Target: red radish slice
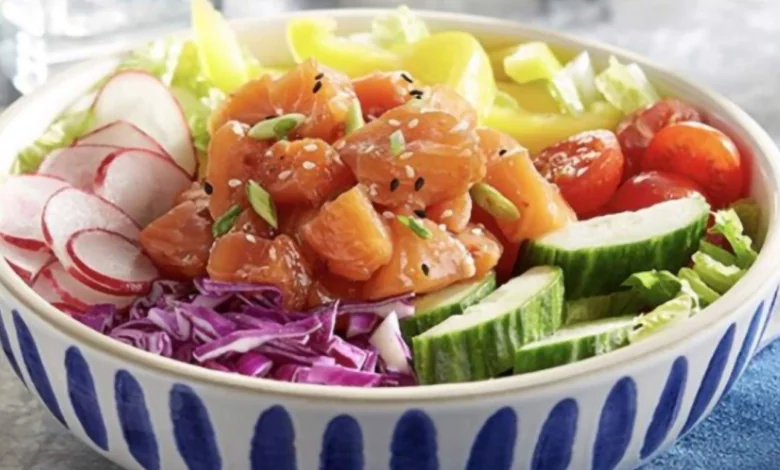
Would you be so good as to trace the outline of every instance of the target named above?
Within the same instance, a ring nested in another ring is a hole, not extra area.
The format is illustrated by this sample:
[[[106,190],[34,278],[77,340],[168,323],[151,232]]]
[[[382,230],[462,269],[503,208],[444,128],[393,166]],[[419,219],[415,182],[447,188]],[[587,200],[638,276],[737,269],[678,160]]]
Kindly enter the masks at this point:
[[[48,302],[53,304],[64,303],[63,297],[58,293],[50,277],[41,273],[34,279],[31,286],[35,292]],[[42,273],[47,272],[49,268],[53,263],[51,263],[43,268]]]
[[[69,147],[52,151],[44,160],[38,172],[40,174],[59,178],[80,189],[92,191],[96,173],[99,166],[108,156],[121,150],[113,147],[88,145],[90,146]]]
[[[158,79],[152,75],[141,71],[124,71],[116,74],[104,84],[97,97],[93,109],[97,126],[103,126],[118,120],[123,120],[136,126],[161,145],[170,156],[192,177],[196,174],[197,160],[188,123],[180,105],[168,88]]]
[[[143,253],[140,245],[118,234],[99,229],[91,229],[75,233],[67,242],[67,248],[69,256],[74,262],[76,269],[83,273],[90,278],[108,287],[116,287],[116,291],[123,291],[142,292],[148,289],[150,283],[158,278],[159,274],[156,268],[149,258]]]
[[[95,305],[102,304],[112,304],[121,309],[130,305],[136,297],[134,296],[127,296],[111,295],[95,290],[71,276],[58,261],[45,267],[41,274],[42,277],[47,277],[53,285],[54,289],[61,297],[63,302],[72,305],[77,308],[86,310]]]
[[[158,154],[141,150],[126,150],[110,156],[104,160],[97,172],[95,180],[95,193],[105,199],[115,204],[134,219],[143,227],[166,212],[173,206],[173,202],[177,195],[190,186],[192,182],[189,176],[170,160]]]
[[[123,120],[118,120],[105,125],[76,140],[73,146],[96,145],[112,146],[122,148],[127,148],[147,150],[162,154],[170,158],[170,157],[160,144],[136,126]]]
[[[53,194],[60,190],[69,186],[66,182],[53,177],[34,175],[22,175],[8,178],[6,182],[0,186],[0,238],[14,245],[33,251],[43,251],[47,250],[45,239],[41,227],[40,218],[46,203]]]
[[[51,253],[47,252],[28,250],[9,243],[0,239],[0,253],[23,280],[29,283],[45,265],[49,263],[54,259]]]
[[[138,225],[117,206],[95,195],[73,188],[64,188],[53,195],[45,205],[40,223],[43,227],[44,238],[59,261],[69,268],[73,266],[73,262],[69,257],[67,251],[67,241],[77,232],[87,229],[103,229],[118,233],[132,240],[136,240],[140,232]]]

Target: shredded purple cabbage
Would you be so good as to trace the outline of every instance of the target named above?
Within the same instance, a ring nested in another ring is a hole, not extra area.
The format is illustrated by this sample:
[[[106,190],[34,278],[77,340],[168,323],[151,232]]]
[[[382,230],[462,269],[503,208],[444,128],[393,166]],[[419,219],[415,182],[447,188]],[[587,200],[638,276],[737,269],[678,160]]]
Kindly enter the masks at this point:
[[[330,385],[370,387],[409,386],[417,384],[410,367],[398,367],[398,357],[409,357],[408,347],[396,334],[398,320],[414,314],[410,296],[400,296],[373,303],[333,301],[306,312],[287,311],[282,306],[283,294],[276,286],[221,282],[208,279],[199,279],[191,283],[160,281],[154,283],[148,295],[138,299],[126,311],[120,312],[112,305],[96,305],[84,314],[74,314],[74,318],[88,326],[117,340],[152,353],[218,371],[291,382]],[[389,317],[395,323],[390,334],[379,333],[381,340],[377,342],[376,333]],[[383,357],[383,349],[393,350],[393,356]]]

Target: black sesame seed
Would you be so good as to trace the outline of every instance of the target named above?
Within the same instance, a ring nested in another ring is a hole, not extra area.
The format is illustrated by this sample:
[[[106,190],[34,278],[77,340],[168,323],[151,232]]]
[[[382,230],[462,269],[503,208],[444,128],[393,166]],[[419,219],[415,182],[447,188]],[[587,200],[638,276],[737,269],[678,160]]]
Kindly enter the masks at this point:
[[[413,212],[420,218],[425,218],[426,216],[426,211],[423,209],[418,209]]]
[[[419,191],[423,188],[425,181],[423,177],[419,177],[415,182],[414,187],[415,191]]]
[[[423,95],[423,91],[421,90],[415,90],[417,89],[409,91],[410,95],[417,97],[421,97]]]
[[[324,73],[320,72],[322,73],[317,74],[314,78],[316,79],[314,80],[322,80],[320,79],[324,78]]]
[[[421,265],[422,272],[427,276],[429,275],[430,269],[427,264],[422,263],[424,264]]]
[[[406,81],[409,83],[414,83],[412,78],[410,77],[405,73],[401,73],[401,77]]]
[[[397,178],[395,178],[391,180],[390,185],[390,191],[392,192],[398,189],[400,182]]]
[[[315,95],[322,87],[322,83],[321,81],[317,81],[314,86],[312,90],[312,91]]]
[[[204,182],[203,187],[204,192],[208,195],[211,195],[213,192],[213,186],[208,182]]]
[[[506,155],[507,151],[506,149],[501,149],[498,154],[500,156]]]

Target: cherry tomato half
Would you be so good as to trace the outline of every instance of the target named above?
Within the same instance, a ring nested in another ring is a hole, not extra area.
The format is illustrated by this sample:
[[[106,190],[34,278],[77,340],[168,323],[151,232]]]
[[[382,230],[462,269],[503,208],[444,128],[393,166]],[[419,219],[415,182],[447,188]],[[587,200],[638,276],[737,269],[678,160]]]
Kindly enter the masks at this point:
[[[700,185],[706,193],[712,203],[717,207],[722,207],[738,199],[742,193],[744,178],[740,154],[733,141],[722,132],[710,126],[695,122],[683,122],[670,125],[660,130],[652,140],[641,161],[642,171],[660,170],[687,177]]]
[[[619,188],[607,205],[609,212],[613,213],[639,210],[664,201],[683,198],[697,195],[704,196],[704,192],[698,184],[685,177],[663,172],[651,171],[638,174],[625,181]]]
[[[687,104],[675,99],[664,99],[643,109],[636,111],[622,120],[616,128],[616,134],[626,161],[623,177],[624,181],[640,172],[640,160],[655,134],[664,127],[678,122],[691,121],[701,121],[701,117],[698,111]]]
[[[543,150],[533,158],[534,164],[542,176],[559,187],[564,198],[574,210],[579,218],[586,218],[607,203],[615,192],[621,180],[624,164],[624,159],[615,134],[606,130],[591,130],[574,135]]]

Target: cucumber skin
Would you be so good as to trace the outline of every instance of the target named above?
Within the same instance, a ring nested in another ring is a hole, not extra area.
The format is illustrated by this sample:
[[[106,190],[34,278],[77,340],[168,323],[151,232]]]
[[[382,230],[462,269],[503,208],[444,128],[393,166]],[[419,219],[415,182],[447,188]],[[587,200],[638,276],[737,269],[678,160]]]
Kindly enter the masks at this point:
[[[583,298],[565,302],[565,325],[570,325],[574,324],[599,320],[610,317],[614,317],[637,313],[644,307],[644,305],[638,294],[632,290],[625,290],[610,294]]]
[[[550,336],[563,325],[563,308],[564,288],[562,271],[558,269],[554,280],[543,290],[538,293],[523,306],[488,323],[465,331],[427,338],[413,337],[414,364],[420,384],[436,384],[475,381],[491,378],[512,369],[515,352],[522,345]]]
[[[567,299],[571,300],[610,293],[619,290],[622,283],[634,273],[655,269],[676,272],[688,262],[692,254],[698,249],[699,243],[704,235],[708,214],[688,226],[654,239],[624,245],[589,249],[585,248],[574,251],[564,251],[554,247],[550,247],[537,240],[530,240],[516,263],[514,274],[518,275],[533,266],[546,265],[557,265],[563,269]]]
[[[415,312],[414,316],[404,319],[400,324],[402,335],[406,342],[410,344],[412,338],[437,325],[453,315],[462,314],[466,308],[478,302],[496,289],[497,283],[495,273],[491,272],[483,280],[476,290],[459,302],[451,305],[446,308],[439,308],[422,312]]]
[[[612,351],[628,344],[628,334],[633,325],[629,324],[624,327],[596,335],[579,338],[560,343],[555,343],[539,347],[520,348],[516,351],[513,374],[520,374],[532,372],[572,363]]]

